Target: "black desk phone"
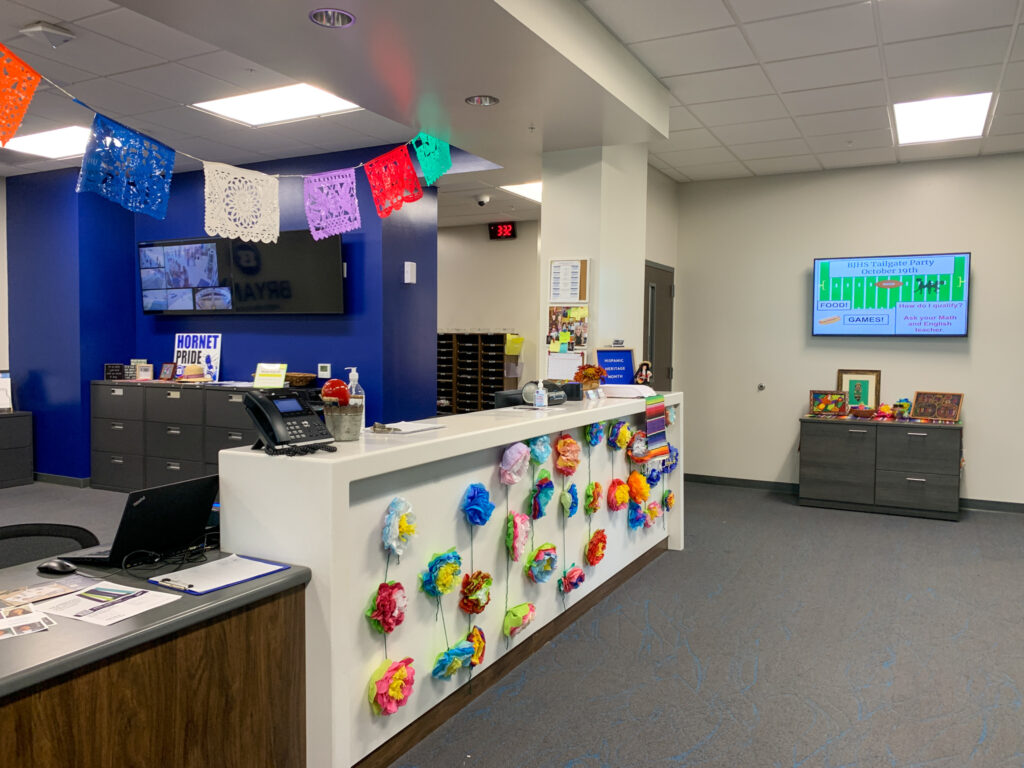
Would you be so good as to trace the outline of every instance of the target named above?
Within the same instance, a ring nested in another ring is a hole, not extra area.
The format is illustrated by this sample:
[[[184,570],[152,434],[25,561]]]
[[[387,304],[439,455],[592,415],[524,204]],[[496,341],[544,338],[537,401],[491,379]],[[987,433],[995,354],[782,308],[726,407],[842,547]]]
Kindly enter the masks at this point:
[[[314,403],[319,401],[318,392],[292,388],[252,390],[245,393],[243,404],[252,419],[261,439],[252,448],[263,448],[268,455],[295,455],[313,452],[317,450],[336,451],[336,447],[332,445],[334,439],[314,409]]]

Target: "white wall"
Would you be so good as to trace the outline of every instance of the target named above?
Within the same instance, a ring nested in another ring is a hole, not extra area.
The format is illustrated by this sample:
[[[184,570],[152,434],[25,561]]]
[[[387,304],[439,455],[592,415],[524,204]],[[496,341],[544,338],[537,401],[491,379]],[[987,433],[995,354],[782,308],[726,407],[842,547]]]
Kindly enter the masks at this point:
[[[646,260],[674,268],[677,267],[678,246],[679,210],[678,194],[680,185],[653,167],[649,167],[647,182],[646,225],[646,239],[645,256]]]
[[[0,370],[10,369],[9,356],[9,318],[7,256],[6,205],[6,178],[0,178]]]
[[[806,410],[808,390],[834,387],[837,368],[881,369],[881,400],[913,397],[915,390],[964,392],[963,412],[966,467],[960,495],[969,498],[1024,503],[1024,447],[1012,394],[1024,379],[1024,359],[1019,338],[1024,276],[1019,219],[1024,190],[1024,155],[1005,156],[682,185],[679,200],[679,267],[677,271],[677,387],[686,392],[685,436],[688,473],[794,483],[798,481],[797,420]],[[926,253],[972,251],[970,334],[966,339],[812,338],[810,334],[811,271],[813,258]]]
[[[538,253],[539,223],[535,221],[517,222],[517,239],[491,242],[484,224],[439,228],[438,234],[438,330],[513,330],[525,337],[522,359],[526,366],[519,385],[537,378],[538,320],[542,309],[536,289],[539,279]]]

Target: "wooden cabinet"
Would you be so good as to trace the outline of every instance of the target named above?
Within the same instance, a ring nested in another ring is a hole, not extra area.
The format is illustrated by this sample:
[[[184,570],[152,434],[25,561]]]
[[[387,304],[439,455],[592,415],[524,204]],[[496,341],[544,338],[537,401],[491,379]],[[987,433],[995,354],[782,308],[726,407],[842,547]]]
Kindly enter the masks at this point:
[[[800,445],[800,504],[950,519],[958,519],[962,430],[960,425],[930,424],[909,424],[905,422],[863,422],[856,420],[826,420],[807,418],[801,420]]]
[[[518,362],[518,356],[505,355],[505,333],[442,333],[438,335],[437,356],[437,412],[442,415],[471,412],[494,408],[494,395],[501,390],[518,386],[518,377],[506,377],[506,364]]]

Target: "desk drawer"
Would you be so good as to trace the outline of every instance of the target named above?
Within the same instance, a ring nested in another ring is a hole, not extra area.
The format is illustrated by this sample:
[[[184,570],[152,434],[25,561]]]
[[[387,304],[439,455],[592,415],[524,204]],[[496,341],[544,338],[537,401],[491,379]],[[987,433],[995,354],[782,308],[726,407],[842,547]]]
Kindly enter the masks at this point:
[[[879,470],[876,474],[875,503],[879,505],[948,512],[957,512],[959,508],[959,475],[936,474]]]
[[[143,457],[137,454],[117,453],[93,451],[91,455],[91,471],[90,486],[112,490],[128,491],[144,488],[144,478]]]
[[[801,473],[806,465],[832,468],[837,471],[868,468],[874,469],[875,461],[876,426],[849,421],[825,423],[802,423],[800,441]]]
[[[120,453],[140,454],[144,453],[143,422],[135,420],[93,418],[92,422],[91,439],[92,449],[98,451]]]
[[[4,449],[29,447],[33,446],[32,418],[31,414],[18,414],[9,416],[0,416],[0,450]]]
[[[156,386],[149,386],[145,392],[146,420],[184,424],[202,424],[203,418],[204,391],[199,388],[183,388]]]
[[[205,422],[207,426],[224,427],[239,429],[251,429],[253,425],[251,418],[243,405],[244,391],[227,391],[212,389],[207,389],[205,403]]]
[[[205,475],[205,464],[201,461],[193,461],[147,457],[145,461],[145,471],[146,487],[152,487],[197,478]]]
[[[152,422],[147,422],[145,426],[145,452],[147,456],[201,461],[203,449],[203,426],[190,424]]]
[[[217,427],[207,427],[205,431],[204,446],[204,459],[207,463],[218,464],[218,452],[223,449],[254,445],[259,434],[253,429],[236,429]]]
[[[32,483],[34,478],[33,469],[33,451],[31,447],[10,448],[0,449],[0,487]]]
[[[878,429],[877,444],[878,459],[877,463],[878,469],[909,472],[947,474],[959,474],[961,430],[945,428],[930,428],[926,425],[915,425],[906,427],[887,427]]]
[[[91,385],[91,414],[93,418],[135,419],[139,420],[143,418],[143,391],[142,386],[96,382]]]

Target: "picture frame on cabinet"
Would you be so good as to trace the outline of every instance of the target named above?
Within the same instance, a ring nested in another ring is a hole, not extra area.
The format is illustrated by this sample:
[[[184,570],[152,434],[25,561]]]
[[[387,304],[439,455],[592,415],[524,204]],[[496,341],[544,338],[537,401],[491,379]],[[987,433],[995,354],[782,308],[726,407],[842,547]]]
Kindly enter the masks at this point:
[[[175,363],[162,363],[159,380],[166,381],[173,380],[176,368]]]
[[[881,370],[864,370],[840,369],[837,373],[837,380],[836,389],[847,394],[848,407],[861,406],[870,409],[877,409],[879,404]]]
[[[958,422],[964,398],[964,393],[918,392],[914,396],[913,404],[911,408],[910,417],[916,419],[926,419],[938,421]]]
[[[810,390],[809,405],[809,414],[816,416],[838,416],[846,413],[847,407],[847,397],[845,392],[830,390]]]

